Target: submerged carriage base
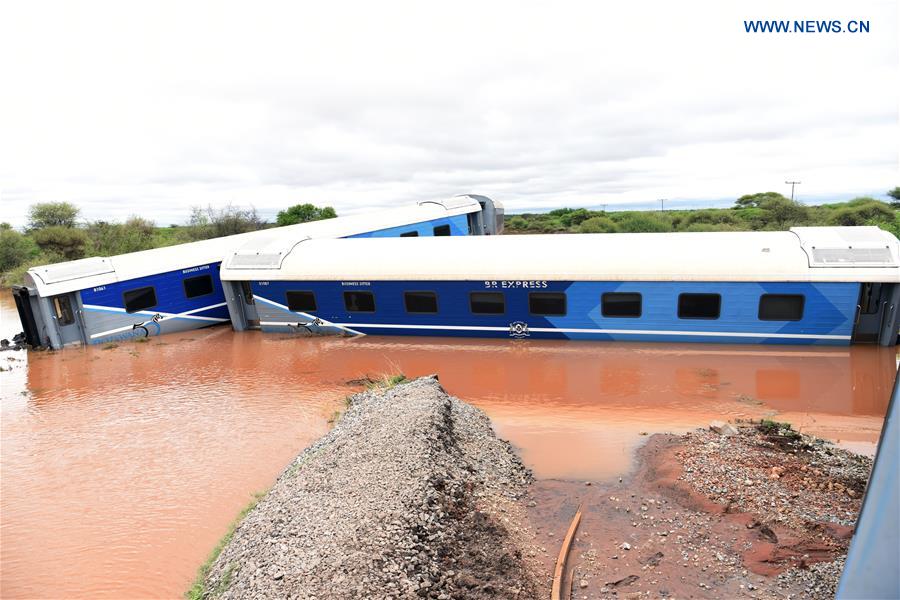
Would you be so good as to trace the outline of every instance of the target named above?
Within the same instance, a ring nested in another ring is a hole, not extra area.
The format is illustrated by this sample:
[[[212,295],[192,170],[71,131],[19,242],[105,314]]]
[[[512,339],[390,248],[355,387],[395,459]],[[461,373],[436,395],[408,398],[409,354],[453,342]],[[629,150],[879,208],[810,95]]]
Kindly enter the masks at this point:
[[[311,240],[298,244],[277,259],[253,261],[251,247],[243,259],[224,261],[221,275],[235,329],[259,328],[264,331],[355,335],[359,334],[738,343],[847,345],[851,343],[896,344],[900,319],[900,246],[896,237],[875,227],[798,227],[786,232],[728,232],[706,233],[537,235],[412,240]]]
[[[27,343],[33,347],[60,348],[67,345],[108,343],[131,338],[152,336],[227,323],[230,319],[219,271],[222,260],[228,256],[237,262],[247,246],[257,258],[261,249],[266,248],[285,253],[301,241],[319,238],[356,238],[490,235],[502,232],[503,206],[481,195],[461,195],[442,202],[423,202],[410,206],[259,231],[109,257],[97,257],[32,268],[25,275],[25,285],[12,289]]]

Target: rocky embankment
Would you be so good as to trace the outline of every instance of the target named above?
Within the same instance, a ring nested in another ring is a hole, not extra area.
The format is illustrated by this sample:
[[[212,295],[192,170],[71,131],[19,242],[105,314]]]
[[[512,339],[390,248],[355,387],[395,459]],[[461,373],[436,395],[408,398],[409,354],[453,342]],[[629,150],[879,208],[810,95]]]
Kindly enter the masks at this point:
[[[352,396],[348,409],[330,433],[300,454],[240,525],[212,566],[205,580],[205,596],[227,598],[535,598],[546,584],[538,574],[532,537],[521,502],[532,477],[508,444],[494,436],[488,417],[479,410],[446,394],[435,377],[425,377],[385,390],[373,390]]]

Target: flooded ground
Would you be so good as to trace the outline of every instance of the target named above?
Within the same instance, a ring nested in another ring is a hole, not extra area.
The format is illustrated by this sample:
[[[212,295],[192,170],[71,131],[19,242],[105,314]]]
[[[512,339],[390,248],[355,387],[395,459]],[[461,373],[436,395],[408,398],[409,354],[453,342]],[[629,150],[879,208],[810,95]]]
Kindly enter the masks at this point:
[[[357,387],[346,382],[368,375],[403,372],[410,376],[437,372],[448,391],[486,410],[499,433],[519,447],[527,464],[542,478],[611,479],[631,468],[634,452],[648,433],[685,431],[714,419],[773,417],[871,455],[879,433],[897,366],[895,350],[865,347],[823,349],[733,346],[504,341],[447,341],[427,338],[291,339],[217,328],[109,348],[96,347],[51,353],[1,353],[0,396],[0,566],[0,595],[8,597],[178,597],[188,587],[198,567],[252,493],[266,488],[299,450],[327,430],[329,419]],[[0,338],[19,330],[9,296],[0,301]]]

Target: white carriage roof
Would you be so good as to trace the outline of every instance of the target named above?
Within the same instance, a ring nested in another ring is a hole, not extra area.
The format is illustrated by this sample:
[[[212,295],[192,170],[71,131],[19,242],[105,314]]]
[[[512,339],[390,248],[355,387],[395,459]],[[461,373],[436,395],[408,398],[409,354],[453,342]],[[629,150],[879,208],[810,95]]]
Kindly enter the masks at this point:
[[[786,232],[739,232],[477,236],[462,238],[399,238],[328,240],[311,240],[297,245],[279,268],[250,270],[222,268],[222,280],[330,280],[353,281],[395,280],[609,280],[782,281],[867,281],[900,282],[900,246],[896,237],[875,227],[851,228],[799,228]],[[835,251],[831,260],[817,259],[813,249]]]
[[[30,268],[28,274],[40,296],[50,296],[147,276],[221,261],[237,252],[256,252],[258,248],[285,247],[289,249],[298,242],[306,239],[342,237],[445,217],[480,211],[480,203],[470,195],[455,196],[444,202],[421,202],[414,205],[246,233],[108,257],[96,257]]]

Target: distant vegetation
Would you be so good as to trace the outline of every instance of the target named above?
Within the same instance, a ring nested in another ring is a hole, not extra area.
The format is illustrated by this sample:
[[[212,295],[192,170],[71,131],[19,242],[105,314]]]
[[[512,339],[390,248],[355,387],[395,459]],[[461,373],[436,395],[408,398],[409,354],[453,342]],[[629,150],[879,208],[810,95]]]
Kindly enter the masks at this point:
[[[229,205],[221,209],[194,207],[187,224],[158,227],[151,221],[135,216],[121,223],[101,220],[88,222],[79,220],[80,210],[73,203],[38,203],[30,207],[25,232],[16,231],[7,223],[0,223],[0,279],[5,286],[20,283],[26,270],[33,266],[99,255],[113,255],[246,232],[266,228],[336,217],[335,209],[307,204],[293,206],[278,213],[276,224],[265,223],[253,208],[246,209]],[[636,232],[780,230],[803,225],[876,225],[900,238],[900,186],[888,192],[890,203],[864,197],[841,203],[816,206],[802,205],[774,192],[757,193],[739,197],[732,208],[714,209],[610,212],[565,208],[543,213],[506,215],[506,233],[603,233]]]
[[[80,208],[66,201],[33,204],[29,209],[27,224],[23,232],[16,231],[7,223],[0,223],[0,280],[4,286],[21,283],[26,270],[34,266],[100,255],[108,256],[241,233],[282,225],[329,218],[337,216],[333,208],[302,204],[281,211],[278,225],[267,223],[261,219],[254,208],[246,209],[229,205],[221,209],[194,207],[187,224],[157,227],[155,223],[136,215],[123,222],[98,221],[80,221]],[[290,215],[282,220],[283,214]]]
[[[887,194],[894,200],[887,203],[868,197],[861,197],[847,202],[815,206],[807,206],[791,200],[776,192],[757,193],[739,197],[732,208],[653,211],[622,211],[610,212],[565,208],[543,213],[507,215],[505,221],[505,233],[619,233],[694,231],[752,231],[785,230],[793,226],[855,225],[876,225],[900,238],[900,188],[895,188]]]

